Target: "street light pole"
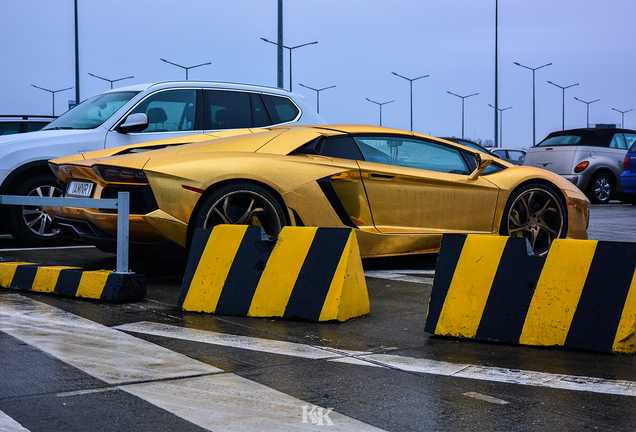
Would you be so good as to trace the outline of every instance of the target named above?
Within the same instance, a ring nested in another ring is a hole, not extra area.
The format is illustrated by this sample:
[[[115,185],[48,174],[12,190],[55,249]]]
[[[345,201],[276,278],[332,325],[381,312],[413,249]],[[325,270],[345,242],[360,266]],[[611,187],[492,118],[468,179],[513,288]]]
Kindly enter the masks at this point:
[[[188,73],[189,69],[191,69],[196,68],[201,66],[210,65],[211,63],[212,62],[208,62],[201,64],[197,65],[188,67],[177,64],[166,60],[162,58],[160,58],[160,60],[178,67],[185,69],[186,73],[186,80],[188,80]]]
[[[413,91],[412,93],[413,85],[413,81],[418,80],[422,78],[429,77],[429,75],[422,76],[415,78],[411,79],[398,74],[394,72],[392,72],[393,74],[410,82],[410,107],[411,125],[411,129],[409,130],[413,131]]]
[[[535,83],[535,71],[544,67],[552,65],[552,63],[545,64],[536,68],[532,68],[521,64],[515,61],[514,64],[530,70],[532,70],[533,88],[533,147],[536,143],[536,116]]]
[[[564,113],[565,89],[575,86],[579,85],[579,83],[574,84],[570,85],[564,87],[554,83],[554,82],[548,80],[547,82],[557,87],[562,89],[562,130],[564,130]]]
[[[373,103],[379,105],[380,109],[380,126],[382,126],[382,105],[383,105],[394,102],[394,100],[393,100],[386,102],[382,102],[382,103],[374,101],[368,98],[365,99]]]
[[[479,94],[480,93],[476,93],[465,96],[461,96],[457,94],[448,91],[446,92],[452,95],[453,95],[462,99],[462,138],[464,138],[465,137],[464,132],[464,100],[469,97],[474,96]]]
[[[624,114],[633,110],[634,109],[631,109],[624,111],[619,110],[615,108],[613,108],[611,109],[621,113],[622,115],[621,128],[625,128],[624,123]]]
[[[512,108],[513,106],[508,107],[506,108],[500,109],[490,104],[489,105],[489,106],[495,109],[495,115],[498,112],[500,118],[499,123],[499,129],[500,127],[499,133],[499,137],[501,145],[500,147],[503,148],[503,111],[507,110]]]
[[[599,101],[601,99],[594,100],[589,102],[585,101],[582,100],[576,97],[574,97],[576,100],[586,104],[587,106],[587,128],[591,127],[590,126],[589,121],[589,105],[592,103]]]
[[[52,94],[52,115],[55,116],[55,111],[54,113],[55,107],[55,93],[72,89],[73,87],[57,90],[51,90],[40,87],[32,84],[33,87],[49,92]]]
[[[319,113],[319,93],[324,90],[336,87],[335,85],[319,89],[317,89],[304,85],[301,83],[299,83],[300,86],[316,91],[317,99],[317,113]]]
[[[127,79],[131,79],[135,77],[133,76],[131,76],[123,78],[112,80],[95,75],[91,73],[88,73],[89,75],[99,79],[104,80],[110,82],[110,88],[113,89],[113,83],[116,82]]]
[[[292,90],[292,50],[303,47],[309,45],[316,44],[319,42],[317,41],[307,43],[303,44],[291,47],[290,47],[283,45],[283,48],[285,48],[289,50],[290,60],[290,93]],[[264,38],[261,38],[262,40],[272,44],[278,45],[278,43],[269,40]]]

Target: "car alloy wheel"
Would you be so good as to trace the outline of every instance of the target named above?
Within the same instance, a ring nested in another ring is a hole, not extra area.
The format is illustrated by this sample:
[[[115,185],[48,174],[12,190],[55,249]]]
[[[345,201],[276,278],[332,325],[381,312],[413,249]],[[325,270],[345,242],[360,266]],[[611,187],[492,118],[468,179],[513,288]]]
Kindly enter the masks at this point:
[[[27,228],[33,235],[44,238],[57,236],[61,233],[59,230],[51,228],[51,217],[44,211],[43,207],[33,206],[22,206],[21,209],[22,221]],[[60,197],[63,195],[62,190],[56,187],[48,185],[43,185],[35,188],[27,194],[27,196],[44,197]]]
[[[613,186],[611,180],[607,174],[602,173],[595,176],[592,181],[591,186],[592,186],[591,193],[591,200],[593,203],[600,204],[608,203],[610,201],[613,191]]]
[[[510,199],[505,209],[502,230],[502,234],[519,237],[525,237],[529,242],[535,254],[540,255],[546,254],[554,239],[564,237],[566,232],[565,210],[562,201],[552,189],[546,186],[538,184],[531,184],[517,191]]]
[[[239,183],[224,187],[208,197],[203,204],[200,211],[194,219],[194,226],[198,228],[204,228],[208,229],[220,224],[250,225],[261,226],[270,240],[276,238],[285,224],[284,212],[277,200],[265,189],[257,185]]]

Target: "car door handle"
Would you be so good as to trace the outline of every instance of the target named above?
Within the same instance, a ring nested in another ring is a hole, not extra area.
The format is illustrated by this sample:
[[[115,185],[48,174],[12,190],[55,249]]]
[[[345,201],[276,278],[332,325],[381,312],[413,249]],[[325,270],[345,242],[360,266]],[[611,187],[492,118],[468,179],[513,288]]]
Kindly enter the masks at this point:
[[[391,175],[375,173],[371,173],[370,176],[372,178],[390,180],[391,180],[396,176]]]

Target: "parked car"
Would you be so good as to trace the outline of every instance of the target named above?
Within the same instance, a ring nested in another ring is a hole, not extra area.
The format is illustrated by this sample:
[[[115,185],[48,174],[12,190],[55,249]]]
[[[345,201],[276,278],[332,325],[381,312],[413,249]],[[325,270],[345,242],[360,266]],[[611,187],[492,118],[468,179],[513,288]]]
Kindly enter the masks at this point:
[[[471,148],[482,152],[490,155],[494,155],[497,157],[501,157],[493,153],[486,148],[475,142],[464,138],[448,137],[440,137],[442,139],[460,144],[464,145]]]
[[[636,206],[636,142],[632,144],[624,158],[623,167],[623,171],[620,177],[620,182],[627,201]]]
[[[598,129],[590,128],[584,128],[552,132],[541,142],[528,150],[525,158],[524,165],[544,168],[562,176],[584,191],[592,203],[608,203],[613,197],[620,198],[623,192],[620,181],[620,177],[623,170],[623,163],[626,152],[636,141],[636,131],[627,129],[607,128]]]
[[[67,197],[115,197],[120,190],[131,193],[130,246],[159,250],[163,244],[186,248],[196,228],[212,228],[218,224],[259,225],[273,239],[285,225],[354,228],[363,258],[439,251],[442,233],[500,234],[526,237],[537,254],[545,253],[555,238],[587,239],[588,200],[576,187],[559,176],[542,169],[516,166],[465,146],[411,132],[372,126],[330,125],[309,127],[273,127],[224,138],[221,131],[217,139],[195,143],[157,149],[159,143],[148,143],[154,151],[144,152],[143,144],[51,160],[51,167],[65,187]],[[53,206],[54,225],[78,239],[106,248],[114,248],[116,232],[116,215],[99,209],[74,209]]]
[[[52,120],[56,118],[55,116],[49,116],[45,115],[37,116],[31,116],[25,115],[21,116],[7,115],[0,115],[0,136],[37,131],[49,124]]]
[[[525,161],[526,151],[519,149],[496,148],[491,150],[491,154],[492,153],[509,162],[516,165],[523,165],[524,159]]]
[[[101,93],[84,101],[55,120],[38,132],[0,137],[0,194],[58,196],[63,194],[48,165],[48,159],[130,144],[220,130],[296,123],[307,124],[325,124],[324,120],[307,104],[302,96],[276,88],[212,82],[181,81],[129,86]],[[2,210],[3,232],[9,232],[18,239],[33,244],[51,244],[59,240],[63,233],[50,227],[50,218],[41,208],[30,206],[5,206]]]

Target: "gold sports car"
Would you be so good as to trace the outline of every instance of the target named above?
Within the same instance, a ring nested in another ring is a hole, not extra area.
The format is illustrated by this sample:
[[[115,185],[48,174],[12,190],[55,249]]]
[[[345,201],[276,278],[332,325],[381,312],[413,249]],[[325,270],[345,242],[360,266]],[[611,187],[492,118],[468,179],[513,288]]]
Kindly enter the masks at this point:
[[[300,126],[237,130],[191,136],[92,152],[53,160],[50,164],[58,179],[66,185],[66,196],[116,198],[119,191],[130,191],[130,248],[156,249],[165,253],[172,247],[187,248],[195,228],[209,228],[219,224],[249,224],[262,226],[269,237],[274,238],[284,225],[353,228],[357,235],[362,257],[390,256],[438,251],[443,233],[499,234],[526,237],[537,254],[545,254],[554,238],[586,239],[589,202],[579,189],[559,176],[542,169],[514,165],[464,146],[437,138],[401,130],[361,125],[329,125],[308,127]],[[114,250],[116,231],[116,214],[110,210],[52,207],[47,210],[54,218],[53,225],[71,237],[96,245],[105,250]]]

